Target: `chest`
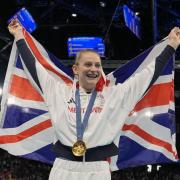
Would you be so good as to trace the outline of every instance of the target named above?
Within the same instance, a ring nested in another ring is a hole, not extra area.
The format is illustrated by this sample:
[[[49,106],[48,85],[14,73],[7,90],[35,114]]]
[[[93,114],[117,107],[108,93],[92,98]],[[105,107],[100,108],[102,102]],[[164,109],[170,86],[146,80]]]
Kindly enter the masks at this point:
[[[103,109],[105,103],[105,99],[102,94],[98,94],[93,105],[91,114],[93,115],[97,115],[101,113]],[[85,113],[88,107],[89,102],[91,97],[91,94],[81,94],[80,97],[80,103],[81,115],[83,116]],[[72,115],[70,116],[75,116],[76,112],[76,109],[75,98],[76,97],[72,96],[68,99],[67,100],[66,104],[69,115],[70,114]]]

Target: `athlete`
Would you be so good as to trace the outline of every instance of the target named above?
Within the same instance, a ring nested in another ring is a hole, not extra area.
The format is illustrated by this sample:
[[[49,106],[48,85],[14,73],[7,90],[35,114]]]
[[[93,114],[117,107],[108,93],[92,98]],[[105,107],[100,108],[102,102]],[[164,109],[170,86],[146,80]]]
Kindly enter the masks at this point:
[[[102,85],[101,83],[103,72],[100,56],[95,51],[89,50],[82,51],[77,54],[76,61],[72,68],[75,76],[73,84],[64,83],[52,77],[34,57],[27,44],[20,24],[15,19],[8,27],[10,32],[15,38],[18,49],[25,66],[29,71],[34,80],[41,90],[45,101],[48,107],[56,134],[53,148],[57,155],[49,177],[50,180],[65,180],[69,179],[76,180],[110,180],[111,176],[108,163],[107,158],[118,154],[118,149],[113,141],[122,127],[125,120],[130,112],[143,95],[156,80],[160,74],[169,59],[174,53],[180,43],[180,29],[177,27],[173,28],[168,36],[169,40],[168,44],[160,55],[144,69],[140,73],[136,73],[133,77],[129,79],[122,84],[111,86],[106,82]]]

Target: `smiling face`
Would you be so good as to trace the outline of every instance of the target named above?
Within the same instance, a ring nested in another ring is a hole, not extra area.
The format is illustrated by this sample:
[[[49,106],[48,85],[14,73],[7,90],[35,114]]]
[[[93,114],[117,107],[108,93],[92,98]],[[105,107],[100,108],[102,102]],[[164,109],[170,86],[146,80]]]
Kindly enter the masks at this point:
[[[92,91],[96,86],[96,85],[100,78],[102,73],[102,68],[100,56],[95,52],[91,51],[85,51],[81,52],[77,61],[75,65],[73,65],[73,71],[75,75],[77,75],[79,81],[79,85],[86,91]]]

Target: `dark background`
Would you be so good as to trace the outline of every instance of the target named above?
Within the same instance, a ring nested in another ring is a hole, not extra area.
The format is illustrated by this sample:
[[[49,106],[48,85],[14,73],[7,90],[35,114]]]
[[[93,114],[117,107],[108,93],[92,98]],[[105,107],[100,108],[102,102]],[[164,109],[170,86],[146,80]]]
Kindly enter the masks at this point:
[[[7,31],[7,20],[21,8],[26,7],[30,12],[34,18],[37,24],[37,28],[33,34],[45,47],[59,58],[65,60],[69,59],[67,52],[67,41],[68,37],[85,35],[86,36],[99,36],[103,38],[106,46],[106,52],[105,63],[110,61],[117,60],[118,64],[122,63],[122,60],[129,60],[164,37],[167,36],[172,27],[176,26],[180,26],[180,0],[101,0],[1,0],[0,9],[0,63],[2,74],[0,77],[1,82],[3,81],[6,68],[13,38]],[[134,12],[138,12],[141,19],[142,39],[139,39],[125,26],[122,8],[124,4],[128,5]],[[153,13],[156,9],[157,15],[154,19]],[[180,59],[180,54],[178,51],[176,59]],[[72,13],[76,13],[78,17],[72,17]],[[157,2],[155,9],[153,5],[153,2]],[[157,31],[153,30],[155,25],[157,25]]]

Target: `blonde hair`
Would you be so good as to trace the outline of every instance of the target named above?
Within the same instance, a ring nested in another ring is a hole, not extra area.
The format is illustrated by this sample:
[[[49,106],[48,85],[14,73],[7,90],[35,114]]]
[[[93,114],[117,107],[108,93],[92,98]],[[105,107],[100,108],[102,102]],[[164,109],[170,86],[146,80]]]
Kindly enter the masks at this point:
[[[94,53],[98,55],[100,58],[100,56],[95,50],[89,49],[85,49],[80,51],[76,54],[75,63],[76,64],[78,64],[83,54],[87,53],[91,52],[89,53]]]

